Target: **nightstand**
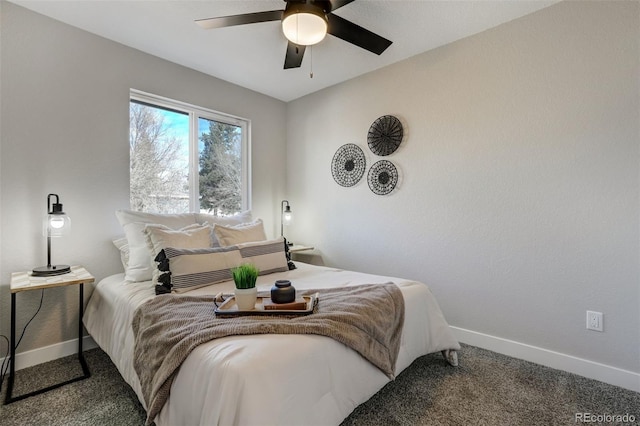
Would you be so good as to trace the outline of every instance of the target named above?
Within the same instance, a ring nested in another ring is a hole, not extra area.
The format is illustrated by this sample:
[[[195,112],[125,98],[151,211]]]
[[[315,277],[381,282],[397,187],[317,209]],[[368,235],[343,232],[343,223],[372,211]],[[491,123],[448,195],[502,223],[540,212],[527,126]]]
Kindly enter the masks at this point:
[[[70,272],[65,274],[50,276],[42,276],[36,277],[31,275],[31,272],[22,272],[12,273],[10,286],[11,296],[11,325],[10,348],[10,369],[8,381],[7,391],[4,404],[6,404],[49,391],[58,387],[90,377],[90,373],[82,352],[82,339],[83,326],[82,322],[84,302],[83,297],[84,283],[92,283],[96,280],[86,269],[80,266],[72,266]],[[82,367],[83,375],[54,385],[19,396],[13,397],[12,394],[15,376],[16,320],[16,295],[20,292],[41,289],[47,289],[71,285],[79,285],[78,355],[78,359]]]
[[[289,252],[293,253],[310,250],[312,250],[315,248],[312,246],[308,246],[295,244],[290,246],[289,247]]]

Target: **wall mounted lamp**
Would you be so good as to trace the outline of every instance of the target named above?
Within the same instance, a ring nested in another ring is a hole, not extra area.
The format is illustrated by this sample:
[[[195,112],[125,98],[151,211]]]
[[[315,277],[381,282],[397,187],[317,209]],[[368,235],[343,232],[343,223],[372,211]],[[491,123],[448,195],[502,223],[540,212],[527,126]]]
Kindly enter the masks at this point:
[[[32,276],[47,276],[58,275],[70,272],[70,265],[51,265],[51,238],[66,235],[70,229],[70,219],[62,210],[63,206],[59,201],[58,194],[49,194],[47,197],[47,215],[44,220],[43,225],[43,235],[47,237],[47,265],[45,266],[34,268],[32,272]],[[51,203],[51,197],[55,197],[55,202]]]

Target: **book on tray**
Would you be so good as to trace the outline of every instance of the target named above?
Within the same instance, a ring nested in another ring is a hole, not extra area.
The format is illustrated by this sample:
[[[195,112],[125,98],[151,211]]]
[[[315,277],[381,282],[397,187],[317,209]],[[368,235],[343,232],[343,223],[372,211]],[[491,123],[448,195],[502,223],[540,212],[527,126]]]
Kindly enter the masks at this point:
[[[307,309],[307,301],[302,297],[297,297],[295,301],[286,303],[274,303],[271,299],[267,298],[263,298],[263,310],[303,310]]]

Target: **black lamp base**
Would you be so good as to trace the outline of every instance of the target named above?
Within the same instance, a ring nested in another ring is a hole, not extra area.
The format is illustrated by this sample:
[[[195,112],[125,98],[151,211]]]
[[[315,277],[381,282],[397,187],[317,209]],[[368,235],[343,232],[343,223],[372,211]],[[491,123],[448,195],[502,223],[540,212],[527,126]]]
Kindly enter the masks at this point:
[[[34,268],[32,272],[32,276],[51,276],[65,274],[70,272],[70,265],[51,265],[49,266],[45,266]]]

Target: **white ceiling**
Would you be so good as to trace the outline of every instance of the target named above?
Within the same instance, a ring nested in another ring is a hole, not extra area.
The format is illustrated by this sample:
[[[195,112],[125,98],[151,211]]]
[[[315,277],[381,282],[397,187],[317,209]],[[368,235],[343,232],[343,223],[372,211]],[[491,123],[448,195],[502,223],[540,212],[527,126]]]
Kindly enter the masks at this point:
[[[477,0],[471,1],[449,0],[358,0],[337,10],[336,14],[393,41],[387,50],[378,56],[330,35],[312,49],[307,49],[301,68],[283,70],[286,42],[278,21],[209,30],[204,30],[194,23],[195,19],[263,11],[285,9],[284,0],[237,0],[217,1],[165,0],[9,0],[14,3],[79,28],[148,53],[285,101],[291,100],[493,27],[551,5],[558,0]],[[313,61],[313,78],[309,77]]]

